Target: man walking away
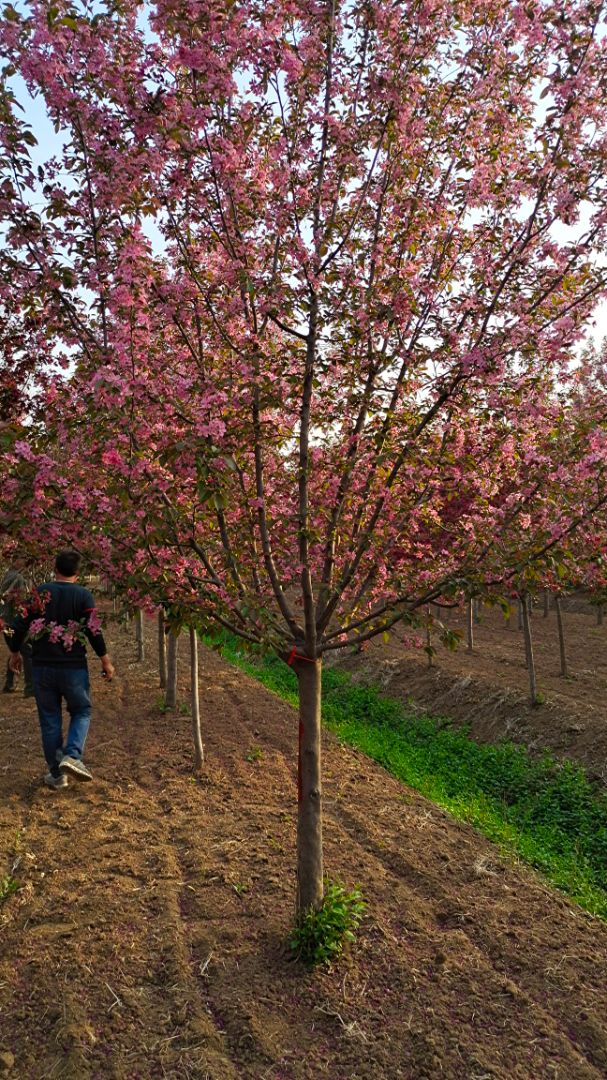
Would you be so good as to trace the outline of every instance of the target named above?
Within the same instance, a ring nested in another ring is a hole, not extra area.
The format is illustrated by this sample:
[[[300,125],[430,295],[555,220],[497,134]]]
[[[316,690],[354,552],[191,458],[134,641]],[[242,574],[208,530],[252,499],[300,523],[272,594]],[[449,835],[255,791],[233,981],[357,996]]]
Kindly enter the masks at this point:
[[[100,660],[104,675],[110,680],[115,671],[106,649],[92,594],[76,582],[81,560],[77,552],[66,550],[57,555],[55,563],[55,581],[43,583],[30,597],[26,615],[17,617],[13,625],[14,634],[9,638],[11,670],[18,672],[21,668],[20,648],[28,632],[32,643],[33,683],[41,730],[43,750],[49,769],[43,780],[50,788],[67,787],[69,776],[86,781],[92,780],[92,774],[83,762],[82,757],[91,718],[90,688],[86,652],[87,640]],[[65,745],[63,741],[62,700],[65,700],[70,718]]]

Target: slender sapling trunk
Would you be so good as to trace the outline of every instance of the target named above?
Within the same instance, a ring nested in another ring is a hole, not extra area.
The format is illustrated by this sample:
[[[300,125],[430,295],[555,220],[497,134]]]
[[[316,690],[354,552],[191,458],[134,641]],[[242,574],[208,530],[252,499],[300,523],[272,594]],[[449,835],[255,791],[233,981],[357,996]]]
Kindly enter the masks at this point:
[[[167,683],[167,650],[164,613],[161,609],[158,614],[158,645],[159,671],[160,687],[165,690]]]
[[[297,917],[301,918],[306,911],[320,908],[323,900],[322,790],[321,777],[321,661],[298,660],[294,663],[299,685],[299,732],[298,787],[297,862]]]
[[[528,672],[529,684],[529,698],[531,705],[537,705],[537,685],[533,649],[529,609],[526,596],[523,596],[521,607],[525,648],[526,664]]]
[[[559,643],[560,663],[560,674],[564,677],[568,676],[567,658],[566,653],[563,621],[560,597],[555,595],[554,600],[554,605],[556,613]]]
[[[474,645],[474,631],[473,608],[473,602],[470,598],[467,603],[467,648],[469,652],[473,651]]]
[[[195,627],[189,627],[190,647],[191,698],[191,707],[192,727],[194,746],[194,767],[196,772],[201,772],[204,761],[204,751],[201,732],[199,694],[198,667],[198,637]]]
[[[167,679],[165,698],[165,708],[175,708],[177,701],[177,662],[179,635],[179,631],[171,629],[168,636]]]
[[[137,656],[137,661],[142,662],[145,658],[145,644],[144,631],[143,612],[140,608],[136,614],[136,618],[135,622],[136,626]]]
[[[600,603],[597,607],[597,626],[603,626],[603,607]]]

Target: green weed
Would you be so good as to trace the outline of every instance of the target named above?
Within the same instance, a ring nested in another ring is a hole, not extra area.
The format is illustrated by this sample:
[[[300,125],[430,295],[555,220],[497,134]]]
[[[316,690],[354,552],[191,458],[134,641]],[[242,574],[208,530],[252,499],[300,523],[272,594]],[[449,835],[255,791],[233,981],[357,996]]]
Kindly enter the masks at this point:
[[[253,763],[259,761],[263,758],[263,751],[258,747],[253,747],[249,749],[245,755],[245,760],[250,763]]]
[[[0,878],[0,903],[4,903],[9,897],[17,892],[20,887],[19,882],[9,875]]]
[[[312,909],[304,913],[299,924],[295,927],[289,939],[289,944],[297,959],[310,966],[327,963],[340,956],[345,946],[355,940],[355,933],[361,922],[367,905],[358,888],[348,892],[340,883],[327,881],[322,905],[319,910]]]

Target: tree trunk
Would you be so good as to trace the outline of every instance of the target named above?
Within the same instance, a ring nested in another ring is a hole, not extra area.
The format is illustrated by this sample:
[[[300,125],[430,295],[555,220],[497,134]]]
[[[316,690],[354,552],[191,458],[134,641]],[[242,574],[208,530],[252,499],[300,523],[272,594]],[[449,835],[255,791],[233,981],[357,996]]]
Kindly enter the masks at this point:
[[[524,628],[523,604],[520,598],[518,601],[518,630],[523,630]]]
[[[426,648],[428,659],[428,666],[432,668],[433,664],[432,639],[431,634],[431,609],[428,605],[427,612],[426,635],[427,644]]]
[[[192,727],[194,746],[194,766],[196,772],[201,772],[204,761],[204,751],[201,732],[199,694],[198,671],[198,637],[195,627],[189,627],[190,645],[191,698],[191,707]]]
[[[560,661],[560,674],[564,677],[568,676],[567,660],[566,653],[563,622],[561,605],[559,596],[555,595],[554,600],[554,605],[556,613],[559,643]]]
[[[177,662],[179,635],[179,630],[175,631],[171,629],[168,636],[167,680],[165,699],[165,708],[175,708],[177,700]]]
[[[474,632],[473,609],[473,602],[470,598],[467,603],[467,648],[469,652],[473,651],[474,645]]]
[[[543,614],[544,618],[548,618],[550,607],[550,593],[548,589],[545,589],[543,595]]]
[[[140,608],[136,614],[136,630],[137,652],[137,661],[142,662],[145,658],[145,644],[144,631],[143,612]]]
[[[167,652],[164,611],[162,609],[158,614],[158,641],[159,669],[160,687],[165,690],[167,683]]]
[[[521,606],[526,660],[529,682],[529,698],[531,705],[537,704],[537,686],[533,650],[529,609],[526,596],[523,596]]]
[[[295,666],[299,687],[299,733],[298,788],[297,861],[297,915],[300,919],[308,909],[319,909],[322,904],[324,888],[323,883],[322,804],[321,768],[321,661],[299,660]]]
[[[597,626],[603,626],[603,607],[600,603],[597,607]]]

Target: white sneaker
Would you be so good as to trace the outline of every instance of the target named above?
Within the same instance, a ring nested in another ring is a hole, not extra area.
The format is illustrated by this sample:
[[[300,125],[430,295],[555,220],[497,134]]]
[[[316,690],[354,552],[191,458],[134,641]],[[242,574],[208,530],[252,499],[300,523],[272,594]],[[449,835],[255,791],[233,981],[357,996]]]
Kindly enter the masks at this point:
[[[66,788],[68,785],[68,779],[67,775],[63,774],[56,776],[49,772],[43,778],[46,785],[54,789]]]
[[[91,781],[93,777],[90,771],[81,760],[66,756],[64,756],[59,763],[59,769],[73,775],[77,779],[83,781]]]

